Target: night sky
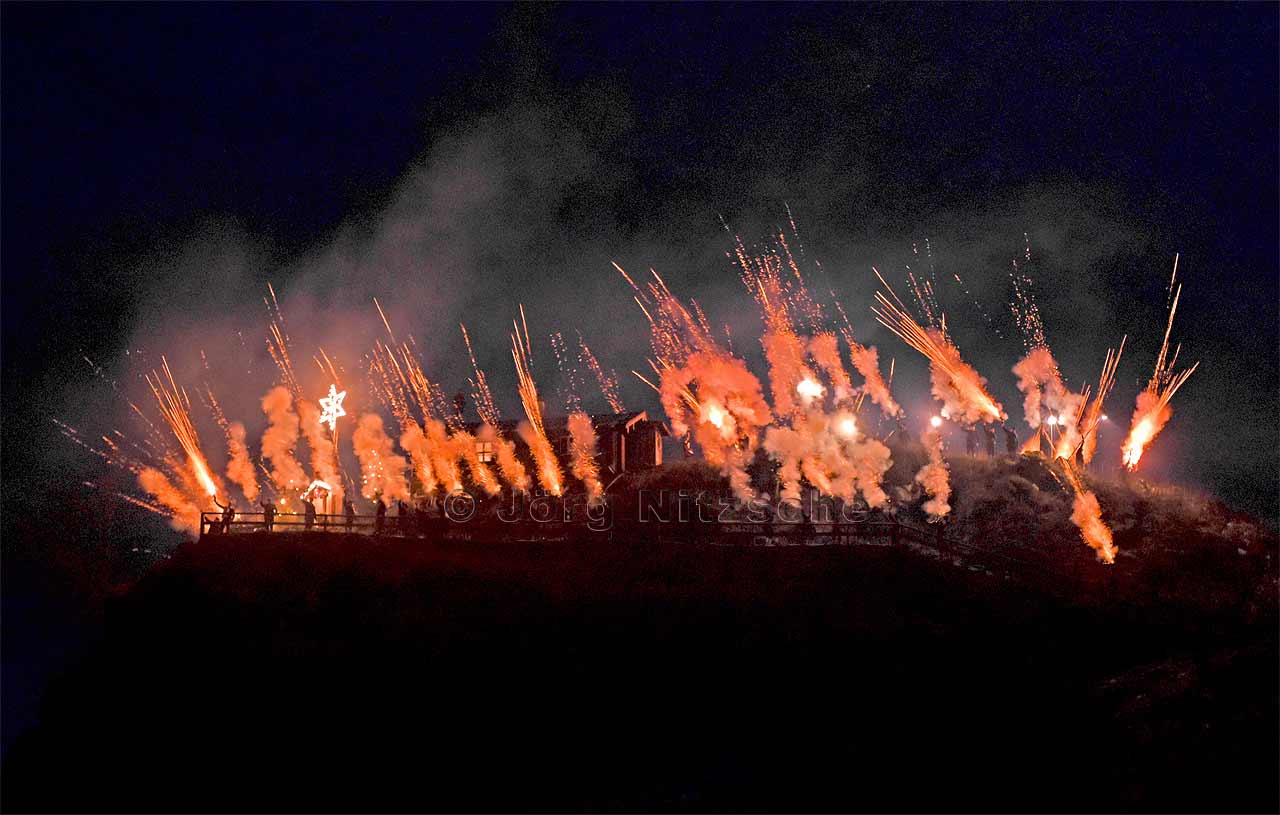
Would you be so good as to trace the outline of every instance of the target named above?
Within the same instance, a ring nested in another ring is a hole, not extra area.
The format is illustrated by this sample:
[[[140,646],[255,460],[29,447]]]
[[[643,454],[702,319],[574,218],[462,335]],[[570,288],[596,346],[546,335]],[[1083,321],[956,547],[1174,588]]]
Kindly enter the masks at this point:
[[[99,432],[125,419],[85,356],[136,399],[142,373],[167,353],[180,377],[198,378],[204,349],[227,413],[250,420],[271,377],[262,296],[272,280],[299,347],[326,344],[352,368],[381,328],[370,302],[377,295],[399,329],[420,339],[429,373],[452,393],[469,373],[456,323],[465,320],[505,413],[517,411],[506,329],[522,301],[542,351],[534,360],[544,390],[558,386],[546,335],[579,330],[606,364],[623,373],[645,365],[646,325],[610,264],[659,270],[678,295],[697,298],[759,372],[758,315],[727,261],[723,219],[749,242],[764,239],[793,212],[808,254],[826,270],[813,287],[834,290],[854,320],[857,336],[898,361],[897,395],[916,416],[928,415],[926,362],[871,319],[872,263],[892,280],[933,263],[955,340],[1020,425],[1021,399],[1009,370],[1023,350],[1008,310],[1010,264],[1030,242],[1035,289],[1053,350],[1070,384],[1096,380],[1106,348],[1130,337],[1108,412],[1124,426],[1150,371],[1163,329],[1166,284],[1176,251],[1185,288],[1173,338],[1201,368],[1174,400],[1174,417],[1142,462],[1148,476],[1209,489],[1233,505],[1273,520],[1277,510],[1277,9],[1275,5],[788,6],[196,5],[25,5],[3,5],[3,486],[6,565],[65,559],[90,583],[101,576],[63,550],[83,526],[100,523],[127,547],[175,538],[161,521],[81,484],[104,477],[102,464],[58,434],[53,417]],[[622,380],[627,404],[659,410],[653,395],[629,375]],[[1101,442],[1115,463],[1123,428]],[[254,387],[232,389],[248,365]],[[28,573],[6,570],[6,591]]]

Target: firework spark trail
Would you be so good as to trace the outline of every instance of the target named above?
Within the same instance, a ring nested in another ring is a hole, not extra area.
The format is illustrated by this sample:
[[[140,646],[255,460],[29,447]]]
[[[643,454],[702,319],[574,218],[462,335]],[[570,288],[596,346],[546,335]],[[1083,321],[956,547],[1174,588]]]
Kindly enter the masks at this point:
[[[842,363],[837,336],[830,332],[822,332],[813,337],[809,343],[809,353],[821,371],[827,375],[837,405],[844,404],[853,397],[852,382]]]
[[[656,271],[650,270],[653,280],[648,282],[643,289],[637,285],[621,266],[614,262],[613,266],[632,288],[634,299],[650,324],[650,341],[654,359],[658,364],[668,367],[681,365],[691,354],[705,350],[719,350],[704,321],[697,318],[672,294]]]
[[[593,374],[603,395],[614,413],[625,413],[625,406],[619,394],[619,383],[615,372],[611,370],[606,371],[584,340],[582,334],[578,331],[579,347],[579,359]]]
[[[1181,284],[1177,284],[1172,296],[1165,334],[1152,376],[1145,390],[1138,395],[1129,433],[1122,447],[1123,463],[1128,470],[1134,470],[1148,445],[1161,431],[1172,415],[1169,401],[1198,367],[1198,362],[1189,368],[1175,374],[1174,370],[1180,346],[1175,348],[1172,358],[1168,357],[1169,339],[1180,296]],[[1169,286],[1175,286],[1172,278]],[[1175,258],[1175,279],[1177,262]]]
[[[171,524],[176,530],[191,533],[198,531],[200,527],[200,508],[190,500],[185,492],[174,485],[165,473],[155,467],[144,467],[138,474],[139,485],[171,514]]]
[[[192,474],[205,494],[210,497],[216,496],[220,489],[201,449],[198,436],[190,418],[190,402],[184,390],[177,386],[166,359],[162,357],[163,380],[158,372],[153,371],[145,377],[156,398],[162,414],[187,457]]]
[[[1095,494],[1084,487],[1081,475],[1076,469],[1074,464],[1069,458],[1058,460],[1074,495],[1071,520],[1079,529],[1085,543],[1095,550],[1098,561],[1108,564],[1113,564],[1118,550],[1114,544],[1112,532],[1102,518],[1100,505]]]
[[[352,436],[353,447],[361,466],[361,495],[371,500],[379,496],[392,501],[410,498],[407,480],[404,475],[408,463],[403,456],[394,453],[393,442],[384,432],[382,416],[372,413],[367,413],[360,416]]]
[[[527,333],[527,323],[522,337],[520,325],[513,323],[512,344],[512,354],[517,373],[519,394],[528,421],[520,423],[517,431],[527,444],[535,462],[539,483],[552,495],[558,496],[563,493],[562,474],[552,446],[547,437],[543,421],[542,408],[537,389],[529,365],[531,347]],[[524,323],[524,313],[521,307],[521,322]]]
[[[215,397],[211,387],[207,381],[203,384],[206,402],[225,437],[228,457],[226,472],[227,478],[240,487],[245,498],[251,503],[256,500],[258,493],[255,468],[246,441],[246,430],[241,422],[229,422]],[[208,365],[202,350],[201,356],[208,371]]]
[[[769,371],[769,381],[774,413],[782,418],[798,418],[805,405],[794,397],[805,381],[812,381],[814,377],[806,362],[806,344],[800,334],[814,335],[822,333],[822,316],[820,308],[809,294],[798,266],[785,242],[785,235],[778,235],[777,247],[754,256],[749,254],[741,240],[735,236],[735,245],[731,257],[736,258],[742,282],[757,304],[765,327],[761,340]]]
[[[294,456],[300,429],[300,419],[293,409],[293,402],[290,390],[286,386],[280,385],[271,389],[261,400],[261,407],[268,420],[268,426],[262,435],[260,447],[263,459],[270,464],[269,477],[282,499],[287,500],[293,492],[303,490],[310,483],[305,472]]]
[[[571,472],[584,486],[589,504],[597,504],[603,499],[604,489],[599,479],[599,469],[596,461],[597,435],[590,417],[584,412],[578,411],[568,415],[567,426],[570,439]]]
[[[745,467],[762,431],[772,419],[771,411],[763,398],[760,382],[747,368],[744,362],[721,351],[708,349],[695,352],[686,359],[683,365],[664,367],[661,372],[659,392],[663,406],[677,436],[693,435],[708,463],[723,470],[738,500],[747,501],[754,497]]]
[[[864,383],[859,390],[859,396],[869,396],[885,416],[892,417],[900,416],[903,411],[891,395],[892,375],[892,365],[888,384],[882,376],[878,364],[878,350],[873,346],[864,346],[855,341],[851,323],[843,307],[832,292],[832,299],[843,323],[841,333],[849,347],[850,361],[856,371],[862,376]]]
[[[497,428],[501,421],[501,415],[497,407],[483,370],[479,367],[465,326],[461,326],[464,340],[475,376],[470,381],[473,401],[483,423],[475,435],[476,440],[490,445],[502,479],[516,491],[527,492],[531,484],[524,464],[519,460],[514,443],[498,432]]]
[[[1114,386],[1116,373],[1127,336],[1125,336],[1117,349],[1108,349],[1097,388],[1092,399],[1084,409],[1079,425],[1083,438],[1080,450],[1083,463],[1087,464],[1091,462],[1096,450],[1098,431],[1103,415],[1104,403]]]
[[[469,379],[472,399],[478,413],[484,423],[496,427],[500,421],[500,413],[496,405],[485,375],[478,363],[465,325],[460,324],[462,334],[475,377]]]
[[[581,400],[579,396],[580,391],[577,366],[569,357],[568,350],[561,332],[556,331],[549,335],[558,370],[565,385],[561,394],[566,408],[566,413],[570,414],[581,410]]]
[[[1010,275],[1014,293],[1010,306],[1011,313],[1022,336],[1025,350],[1029,352],[1038,347],[1047,347],[1046,335],[1042,318],[1032,292],[1032,279],[1024,274],[1015,259],[1012,263]]]
[[[295,400],[302,401],[302,391],[297,379],[289,352],[290,341],[282,311],[280,309],[273,287],[268,283],[271,297],[269,301],[264,298],[271,320],[268,337],[266,343],[270,354],[280,373],[282,382],[289,390]]]
[[[1001,406],[986,390],[986,380],[971,366],[962,360],[958,350],[941,329],[921,327],[900,305],[896,305],[881,293],[876,292],[876,304],[872,308],[879,322],[931,361],[932,394],[943,403],[942,415],[967,425],[979,421],[991,423],[1003,421],[1006,416]],[[881,276],[881,281],[892,295],[892,290]]]
[[[502,477],[515,491],[528,492],[530,485],[530,480],[523,462],[518,458],[514,442],[501,435],[493,426],[486,424],[481,427],[477,436],[478,440],[492,444],[495,458]]]
[[[922,441],[929,455],[929,460],[915,475],[914,480],[922,486],[929,498],[921,507],[928,514],[930,522],[940,521],[949,513],[951,508],[948,502],[951,494],[949,479],[949,468],[943,456],[941,432],[939,427],[931,427],[922,435]]]
[[[367,359],[368,378],[370,389],[384,406],[388,408],[402,426],[412,422],[408,398],[414,397],[424,417],[433,415],[426,390],[415,387],[412,373],[402,367],[392,348],[378,341]]]
[[[342,388],[342,377],[340,373],[340,368],[326,352],[321,346],[318,350],[319,357],[313,357],[321,371],[325,375],[340,389]]]
[[[481,460],[478,449],[476,436],[467,430],[458,430],[450,438],[450,442],[455,458],[464,461],[471,476],[472,483],[478,486],[492,497],[501,493],[501,487],[491,468]]]

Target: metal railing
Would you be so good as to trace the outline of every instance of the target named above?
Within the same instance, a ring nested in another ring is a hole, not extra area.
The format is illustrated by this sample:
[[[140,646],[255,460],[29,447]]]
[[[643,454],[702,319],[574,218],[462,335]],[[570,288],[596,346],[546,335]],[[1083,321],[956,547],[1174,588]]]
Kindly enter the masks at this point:
[[[375,537],[436,538],[462,540],[524,541],[617,540],[677,544],[703,544],[721,546],[916,546],[964,566],[1007,575],[1060,571],[1043,562],[1025,559],[955,539],[945,524],[926,528],[896,519],[828,523],[754,522],[727,520],[722,522],[626,523],[597,529],[584,522],[510,523],[481,519],[458,524],[439,514],[416,511],[404,516],[389,513],[381,519],[374,515],[315,514],[309,521],[304,513],[276,512],[269,521],[263,512],[238,512],[226,523],[221,512],[202,512],[200,537],[248,533],[324,533],[357,534]]]
[[[411,517],[389,514],[380,520],[374,515],[356,515],[351,517],[337,514],[315,514],[309,521],[303,513],[281,512],[274,513],[269,520],[264,512],[237,512],[229,522],[223,521],[223,512],[201,512],[200,536],[257,532],[321,532],[363,534],[401,534],[417,528],[417,521]]]

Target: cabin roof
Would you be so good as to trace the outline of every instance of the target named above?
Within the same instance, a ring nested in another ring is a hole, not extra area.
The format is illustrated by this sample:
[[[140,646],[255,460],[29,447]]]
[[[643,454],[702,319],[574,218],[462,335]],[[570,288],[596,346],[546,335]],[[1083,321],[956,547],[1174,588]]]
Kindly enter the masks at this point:
[[[630,431],[638,425],[646,422],[652,424],[661,436],[670,436],[670,431],[665,422],[649,420],[646,411],[632,411],[619,413],[590,414],[593,426],[597,431],[611,429],[622,432]],[[544,419],[544,426],[549,436],[567,433],[568,416],[553,416]],[[514,434],[519,420],[504,420],[497,424],[496,429],[506,435]],[[483,426],[483,422],[471,422],[466,427],[473,433]]]

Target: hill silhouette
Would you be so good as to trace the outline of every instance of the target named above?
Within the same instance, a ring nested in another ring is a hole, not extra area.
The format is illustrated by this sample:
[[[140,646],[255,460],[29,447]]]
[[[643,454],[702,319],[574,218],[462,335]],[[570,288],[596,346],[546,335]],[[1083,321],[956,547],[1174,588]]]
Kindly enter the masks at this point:
[[[1124,481],[1095,484],[1114,516],[1123,558],[1112,568],[1102,567],[1057,515],[1055,486],[1027,462],[956,461],[956,537],[974,545],[1040,549],[1079,560],[1063,573],[991,574],[958,558],[906,547],[731,547],[657,542],[650,536],[547,543],[363,538],[324,534],[231,535],[187,544],[106,606],[106,635],[97,653],[50,688],[37,727],[20,738],[5,763],[5,810],[657,810],[1276,810],[1278,663],[1274,533],[1187,494]],[[681,464],[660,477],[668,486],[705,479],[706,472]],[[1026,523],[1035,539],[1015,541],[994,532]],[[1031,501],[1039,516],[1002,507],[1013,490],[1019,506]]]

